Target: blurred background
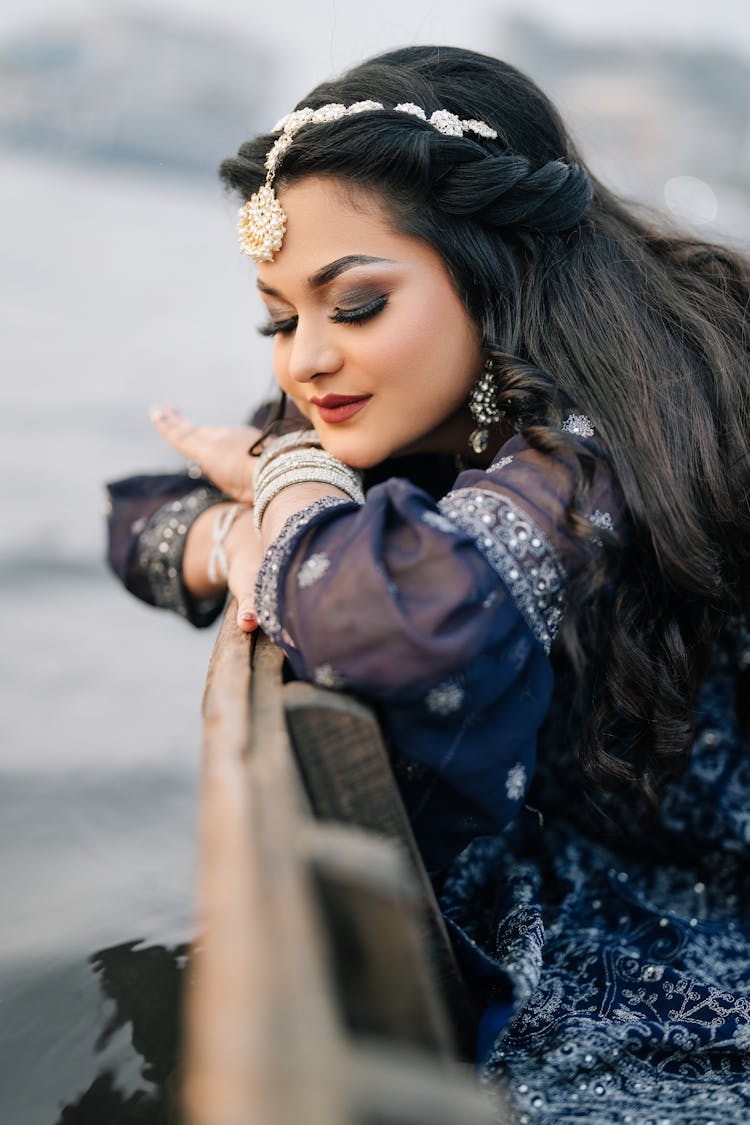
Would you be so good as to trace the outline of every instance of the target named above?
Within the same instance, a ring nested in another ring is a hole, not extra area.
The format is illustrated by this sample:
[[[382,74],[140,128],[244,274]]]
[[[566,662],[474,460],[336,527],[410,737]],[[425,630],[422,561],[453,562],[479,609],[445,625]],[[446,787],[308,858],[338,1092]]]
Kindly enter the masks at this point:
[[[193,0],[5,0],[0,11],[0,371],[0,455],[7,484],[0,552],[3,720],[0,747],[0,1120],[8,1125],[157,1123],[167,1119],[183,944],[194,931],[194,875],[201,694],[212,639],[122,593],[103,565],[102,481],[137,471],[175,467],[146,421],[149,402],[172,402],[203,421],[236,421],[271,388],[268,342],[258,338],[253,269],[236,251],[235,205],[219,188],[214,169],[245,137],[268,127],[320,79],[382,49],[416,42],[446,42],[494,53],[530,72],[561,108],[595,171],[624,195],[653,204],[695,231],[747,247],[750,237],[750,22],[745,1],[530,0],[502,2],[288,0],[285,5]]]

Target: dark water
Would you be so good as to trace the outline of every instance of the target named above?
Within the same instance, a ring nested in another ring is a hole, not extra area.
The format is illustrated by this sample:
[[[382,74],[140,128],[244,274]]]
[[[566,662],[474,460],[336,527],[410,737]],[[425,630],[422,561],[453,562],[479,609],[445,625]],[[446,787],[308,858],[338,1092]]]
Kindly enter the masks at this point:
[[[86,600],[94,611],[86,629],[72,630],[63,668],[46,651],[18,708],[28,716],[24,759],[3,770],[0,806],[2,945],[0,956],[0,1121],[19,1125],[158,1123],[170,1121],[178,1046],[180,979],[187,940],[193,932],[198,749],[198,710],[207,636],[192,659],[173,663],[174,637],[148,643],[148,629],[140,630],[149,647],[118,682],[123,695],[117,698],[115,668],[95,663],[96,635],[104,633],[111,584],[104,577],[86,584]],[[118,611],[108,621],[124,650],[137,647],[137,629],[117,625]],[[31,651],[51,640],[46,626],[22,628]],[[71,591],[61,582],[49,588],[62,607],[76,608]],[[157,704],[151,679],[164,696]],[[123,620],[131,607],[123,600],[121,609]]]
[[[120,590],[103,566],[102,481],[130,472],[175,465],[145,420],[150,401],[173,401],[200,419],[237,421],[267,386],[268,352],[253,330],[261,316],[251,294],[252,274],[236,252],[233,209],[215,187],[0,155],[0,478],[4,482],[0,548],[0,1125],[154,1125],[169,1120],[178,1038],[180,977],[186,943],[195,932],[195,879],[201,696],[213,637],[138,603]]]

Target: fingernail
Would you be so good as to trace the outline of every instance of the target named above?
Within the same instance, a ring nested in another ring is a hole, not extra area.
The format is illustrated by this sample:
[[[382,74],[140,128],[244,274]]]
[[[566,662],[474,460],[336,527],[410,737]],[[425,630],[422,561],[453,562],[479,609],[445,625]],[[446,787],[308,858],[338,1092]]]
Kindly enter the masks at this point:
[[[256,619],[255,614],[250,611],[242,611],[239,615],[239,619],[243,621],[255,621]]]

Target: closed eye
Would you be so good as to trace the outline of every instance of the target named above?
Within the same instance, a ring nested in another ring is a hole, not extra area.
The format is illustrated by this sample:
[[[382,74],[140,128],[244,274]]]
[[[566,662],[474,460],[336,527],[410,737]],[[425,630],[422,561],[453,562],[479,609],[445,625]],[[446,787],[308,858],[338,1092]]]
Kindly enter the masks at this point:
[[[363,305],[352,308],[336,307],[330,318],[334,323],[349,324],[362,324],[376,316],[386,305],[388,301],[388,295],[380,295]],[[271,320],[257,329],[263,337],[272,337],[280,334],[285,335],[291,334],[297,328],[298,318],[294,316],[279,320]]]
[[[297,317],[290,317],[285,319],[276,321],[270,321],[265,324],[258,327],[258,332],[265,337],[272,337],[280,334],[284,335],[292,333],[297,325]]]
[[[361,306],[351,309],[337,307],[330,319],[335,323],[360,324],[374,317],[386,306],[389,298],[385,295],[381,295]]]

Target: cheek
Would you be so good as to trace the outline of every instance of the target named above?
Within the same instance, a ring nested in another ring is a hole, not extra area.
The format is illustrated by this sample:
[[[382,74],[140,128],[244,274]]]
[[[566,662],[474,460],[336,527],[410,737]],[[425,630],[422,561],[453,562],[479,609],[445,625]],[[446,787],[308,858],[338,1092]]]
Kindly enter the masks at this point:
[[[409,302],[400,308],[379,341],[379,358],[384,369],[401,378],[407,373],[414,379],[434,371],[436,366],[453,365],[456,357],[456,340],[461,337],[461,315],[457,311],[453,302],[446,300],[444,294],[428,291],[421,294],[419,300]]]
[[[279,386],[291,399],[295,400],[295,391],[299,389],[290,379],[288,375],[288,342],[282,337],[278,337],[273,341],[272,364],[275,377]]]
[[[432,300],[426,301],[404,318],[383,354],[393,363],[393,369],[408,372],[411,385],[423,395],[426,389],[437,410],[451,411],[463,402],[481,371],[482,355],[476,328],[466,315],[465,310],[451,290],[450,294],[440,293]]]

